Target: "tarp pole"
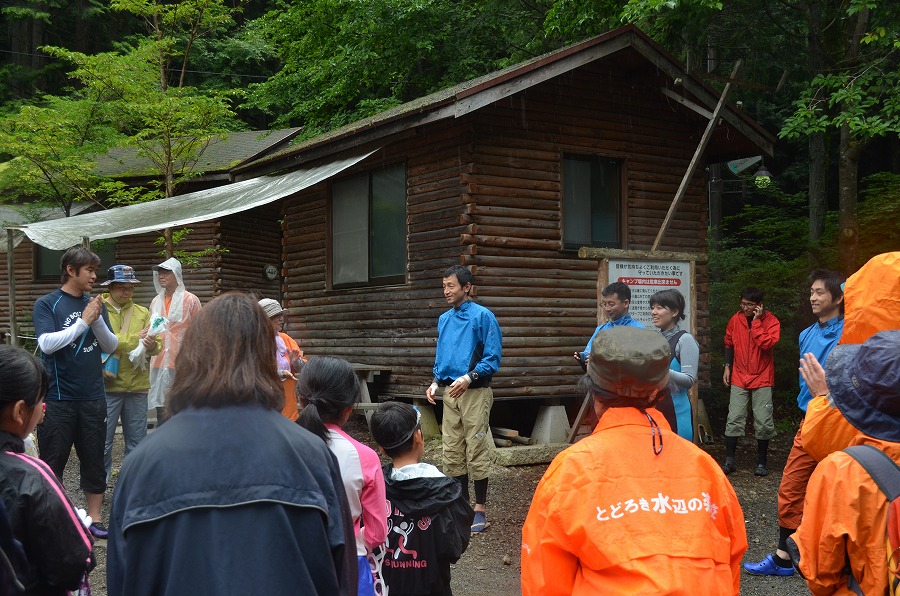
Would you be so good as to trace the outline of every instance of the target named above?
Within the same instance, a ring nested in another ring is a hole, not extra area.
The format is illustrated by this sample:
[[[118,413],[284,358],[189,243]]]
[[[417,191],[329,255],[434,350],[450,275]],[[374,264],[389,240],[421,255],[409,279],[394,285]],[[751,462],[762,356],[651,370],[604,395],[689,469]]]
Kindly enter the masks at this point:
[[[728,82],[725,86],[698,146],[683,178],[652,246],[651,251],[657,250],[673,219],[676,211],[687,190],[689,184],[698,166],[700,160],[711,137],[731,87],[731,81],[735,79],[742,65],[742,60],[737,60]]]
[[[7,262],[8,284],[9,321],[10,325],[10,343],[15,346],[18,346],[18,339],[16,309],[15,285],[14,264],[14,250],[15,246],[13,229],[7,227]]]

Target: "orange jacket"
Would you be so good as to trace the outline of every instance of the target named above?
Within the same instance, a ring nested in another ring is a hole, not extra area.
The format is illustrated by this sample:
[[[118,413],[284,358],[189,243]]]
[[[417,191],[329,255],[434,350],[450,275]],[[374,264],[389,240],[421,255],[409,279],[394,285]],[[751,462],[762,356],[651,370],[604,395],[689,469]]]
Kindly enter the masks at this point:
[[[650,423],[636,407],[605,410],[593,434],[559,454],[548,468],[537,489],[522,531],[521,579],[523,595],[670,594],[712,595],[739,594],[741,558],[748,545],[742,511],[733,489],[716,462],[701,449],[672,433],[662,414],[654,408],[646,410],[662,428],[663,451],[654,456]]]
[[[744,389],[755,389],[774,386],[774,345],[780,340],[780,321],[768,310],[761,317],[748,326],[747,317],[741,312],[735,313],[727,324],[724,342],[726,348],[734,348],[734,359],[731,368],[731,384]]]
[[[808,402],[807,411],[802,423],[803,449],[817,461],[821,461],[834,452],[839,451],[851,445],[856,437],[863,434],[850,424],[833,402],[829,396],[817,396]]]
[[[884,594],[887,586],[885,535],[887,512],[887,499],[861,465],[849,455],[841,451],[829,456],[818,465],[808,484],[802,522],[791,538],[800,552],[799,569],[812,593],[817,596],[854,594],[847,586],[848,576],[845,571],[848,558],[854,577],[858,580],[863,594]],[[883,441],[860,435],[853,444],[870,444],[880,448],[896,461],[900,463],[900,444]]]
[[[299,416],[298,399],[296,395],[296,381],[292,379],[288,378],[282,380],[284,392],[285,400],[282,412],[284,416],[292,421],[296,421]],[[300,352],[302,361],[308,360],[302,355],[302,351],[295,340],[285,333],[278,332],[284,342],[288,351],[295,350]]]

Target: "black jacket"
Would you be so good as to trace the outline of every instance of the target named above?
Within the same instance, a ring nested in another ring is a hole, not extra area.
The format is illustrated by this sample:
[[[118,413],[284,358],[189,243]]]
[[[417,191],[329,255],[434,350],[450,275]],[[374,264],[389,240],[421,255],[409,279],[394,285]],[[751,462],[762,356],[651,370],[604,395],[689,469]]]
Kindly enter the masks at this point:
[[[60,482],[45,463],[24,453],[23,439],[0,430],[0,498],[7,510],[13,533],[22,544],[28,561],[28,576],[20,579],[29,595],[64,595],[69,590],[77,589],[85,573],[94,567],[92,538],[80,521]]]
[[[463,494],[458,480],[444,476],[396,480],[391,479],[392,465],[383,468],[386,485],[386,494],[390,508],[387,543],[385,547],[379,547],[374,554],[377,569],[387,588],[386,596],[448,596],[452,594],[450,583],[450,565],[458,560],[469,544],[474,512]]]
[[[356,593],[356,561],[353,528],[345,504],[346,498],[335,460],[322,440],[277,413],[254,405],[183,410],[150,435],[123,462],[111,508],[107,571],[108,596],[190,595],[213,594],[218,596],[260,594],[275,596],[300,594],[330,596]]]

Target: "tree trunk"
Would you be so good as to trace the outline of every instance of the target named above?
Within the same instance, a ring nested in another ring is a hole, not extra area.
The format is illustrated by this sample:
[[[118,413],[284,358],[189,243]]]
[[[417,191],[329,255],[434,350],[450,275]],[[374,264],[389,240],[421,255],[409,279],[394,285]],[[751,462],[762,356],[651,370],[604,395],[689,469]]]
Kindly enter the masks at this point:
[[[808,196],[809,204],[809,265],[814,268],[821,263],[817,248],[823,234],[827,207],[827,156],[825,132],[811,134],[808,140],[809,162]],[[819,4],[814,1],[806,4],[806,15],[808,23],[808,74],[810,80],[824,71],[825,60],[822,43],[819,37],[821,30],[821,10]]]
[[[173,242],[172,229],[169,227],[164,229],[163,233],[165,249],[167,258],[170,258],[174,256],[174,246]]]
[[[859,159],[866,143],[856,138],[846,124],[840,128],[839,162],[839,237],[840,261],[841,271],[848,275],[855,271],[858,266],[857,255],[859,229],[857,213],[858,175]]]

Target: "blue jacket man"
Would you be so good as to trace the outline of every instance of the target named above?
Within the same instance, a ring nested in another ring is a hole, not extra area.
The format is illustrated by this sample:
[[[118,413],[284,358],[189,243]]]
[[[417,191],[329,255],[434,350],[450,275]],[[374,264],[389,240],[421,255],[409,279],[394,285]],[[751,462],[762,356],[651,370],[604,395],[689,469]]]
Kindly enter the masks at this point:
[[[457,265],[446,269],[443,279],[444,297],[452,308],[440,316],[438,324],[438,338],[432,383],[426,391],[426,397],[433,405],[439,388],[443,388],[443,410],[442,429],[444,472],[461,483],[466,501],[469,497],[468,488],[469,474],[473,476],[475,491],[475,519],[472,526],[472,532],[482,532],[487,526],[485,510],[490,462],[490,443],[489,420],[493,397],[490,382],[501,363],[502,335],[497,320],[488,309],[471,301],[469,295],[474,277],[467,268]]]

